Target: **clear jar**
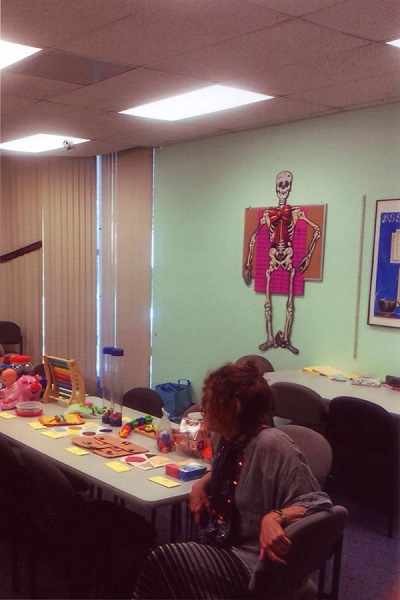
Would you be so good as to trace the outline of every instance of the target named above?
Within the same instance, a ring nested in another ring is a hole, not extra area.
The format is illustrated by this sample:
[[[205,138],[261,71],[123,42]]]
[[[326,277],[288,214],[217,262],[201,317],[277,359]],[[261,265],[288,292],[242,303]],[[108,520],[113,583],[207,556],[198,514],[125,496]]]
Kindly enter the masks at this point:
[[[101,379],[102,401],[103,415],[102,419],[103,423],[109,423],[110,394],[111,380],[111,353],[114,347],[108,346],[103,347],[102,362]]]
[[[26,355],[11,355],[11,364],[10,366],[14,368],[17,372],[17,377],[19,378],[23,375],[34,375],[34,367],[30,361],[30,356]]]
[[[122,377],[123,371],[123,362],[124,350],[120,348],[113,348],[111,352],[111,371],[110,402],[109,425],[116,427],[122,427],[122,407],[123,385]]]

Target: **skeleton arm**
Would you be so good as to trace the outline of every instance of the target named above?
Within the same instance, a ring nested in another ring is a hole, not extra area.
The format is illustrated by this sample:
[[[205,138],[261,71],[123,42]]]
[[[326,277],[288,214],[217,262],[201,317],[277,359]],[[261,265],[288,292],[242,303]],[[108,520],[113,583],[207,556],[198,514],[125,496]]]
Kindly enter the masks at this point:
[[[319,225],[307,218],[303,210],[300,209],[298,216],[298,220],[303,220],[314,229],[314,234],[309,246],[308,251],[304,258],[301,261],[298,266],[298,271],[303,274],[308,268],[318,240],[321,236],[321,231]]]
[[[245,283],[249,285],[251,281],[251,271],[255,245],[257,236],[261,229],[267,222],[266,211],[263,216],[260,220],[256,229],[252,235],[250,239],[248,248],[249,248],[246,264],[243,267],[242,275]]]

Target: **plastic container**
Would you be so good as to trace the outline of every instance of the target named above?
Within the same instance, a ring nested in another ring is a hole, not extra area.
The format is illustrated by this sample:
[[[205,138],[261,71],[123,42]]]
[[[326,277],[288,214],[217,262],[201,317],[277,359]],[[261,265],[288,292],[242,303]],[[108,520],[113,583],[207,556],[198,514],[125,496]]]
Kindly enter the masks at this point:
[[[111,381],[111,353],[114,347],[108,346],[103,347],[102,358],[101,384],[102,394],[102,405],[103,411],[102,422],[109,424],[110,393]]]
[[[30,361],[30,356],[26,355],[11,355],[11,364],[10,366],[14,368],[17,372],[17,376],[18,378],[24,375],[34,375],[34,367]]]
[[[28,401],[26,402],[19,402],[16,404],[15,411],[17,415],[24,417],[31,417],[38,416],[42,414],[42,403],[38,401]]]
[[[162,408],[163,415],[157,427],[156,433],[156,437],[157,447],[159,451],[163,453],[167,453],[173,451],[175,447],[172,424],[169,419],[166,411]]]
[[[123,385],[122,377],[123,367],[123,362],[124,350],[120,348],[113,348],[111,352],[111,361],[110,368],[111,366],[110,389],[110,401],[109,422],[110,426],[117,427],[122,427],[122,407]]]

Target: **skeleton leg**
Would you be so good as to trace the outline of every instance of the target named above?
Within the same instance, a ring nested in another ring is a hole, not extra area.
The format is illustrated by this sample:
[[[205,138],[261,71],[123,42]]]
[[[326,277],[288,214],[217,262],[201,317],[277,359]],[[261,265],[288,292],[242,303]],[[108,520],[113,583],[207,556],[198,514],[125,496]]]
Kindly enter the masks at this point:
[[[272,331],[272,304],[271,299],[270,288],[271,272],[277,269],[271,264],[266,273],[266,301],[264,307],[265,311],[265,315],[267,336],[267,341],[259,346],[259,351],[264,351],[272,347],[277,347],[275,341]]]
[[[290,271],[289,276],[289,293],[287,302],[286,307],[286,319],[284,333],[282,336],[282,332],[278,332],[277,337],[279,336],[280,346],[288,349],[295,354],[299,353],[298,349],[291,345],[290,340],[290,336],[293,319],[294,306],[293,295],[293,284],[296,271],[293,267],[291,261],[288,270]]]

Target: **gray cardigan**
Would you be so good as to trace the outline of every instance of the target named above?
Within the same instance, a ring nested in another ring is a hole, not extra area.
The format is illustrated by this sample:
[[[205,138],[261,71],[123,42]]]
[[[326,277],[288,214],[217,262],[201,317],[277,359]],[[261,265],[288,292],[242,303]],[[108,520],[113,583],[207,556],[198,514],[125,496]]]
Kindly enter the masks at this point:
[[[320,486],[314,477],[304,457],[292,440],[280,430],[273,428],[267,428],[260,431],[247,445],[244,452],[244,463],[236,491],[235,498],[241,519],[240,524],[240,544],[234,549],[248,565],[252,569],[257,565],[260,551],[259,538],[262,517],[274,508],[280,509],[293,505],[300,505],[306,508],[306,515],[321,510],[330,510],[332,506],[329,496],[320,490]]]

